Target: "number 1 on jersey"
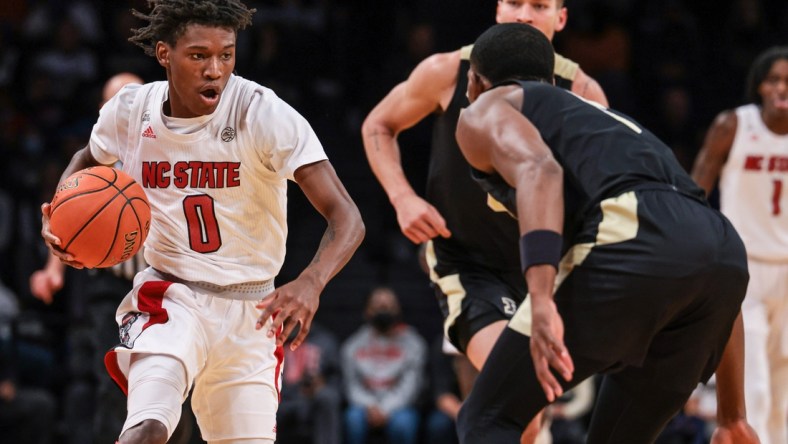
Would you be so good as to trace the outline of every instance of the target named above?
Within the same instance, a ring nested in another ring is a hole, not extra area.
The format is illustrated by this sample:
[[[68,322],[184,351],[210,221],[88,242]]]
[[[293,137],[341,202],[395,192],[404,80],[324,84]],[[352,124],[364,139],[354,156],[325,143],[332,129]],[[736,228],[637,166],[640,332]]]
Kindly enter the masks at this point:
[[[773,182],[772,209],[772,215],[777,216],[781,214],[781,210],[780,203],[782,191],[782,184],[783,186],[782,180],[776,178]]]

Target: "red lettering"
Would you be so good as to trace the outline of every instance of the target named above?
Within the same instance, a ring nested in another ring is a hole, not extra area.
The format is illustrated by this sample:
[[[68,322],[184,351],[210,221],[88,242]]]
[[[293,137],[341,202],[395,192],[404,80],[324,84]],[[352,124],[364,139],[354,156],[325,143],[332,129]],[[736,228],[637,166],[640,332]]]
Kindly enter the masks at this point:
[[[145,188],[164,188],[169,186],[171,181],[174,186],[181,189],[189,187],[194,189],[203,188],[215,188],[236,187],[240,186],[240,162],[222,162],[178,161],[172,166],[167,161],[157,162],[142,162],[142,183]],[[168,174],[172,171],[172,177]]]
[[[188,184],[188,178],[189,174],[188,169],[188,163],[181,161],[175,163],[174,172],[174,185],[179,188],[184,189]]]
[[[215,162],[214,165],[216,173],[216,183],[220,185],[220,186],[224,184],[225,176],[226,171],[228,167],[228,162]]]
[[[157,162],[156,181],[156,186],[159,188],[164,188],[168,187],[170,183],[170,179],[167,173],[171,170],[170,162]]]
[[[142,184],[144,188],[151,188],[155,187],[155,171],[156,169],[155,162],[142,162]]]
[[[239,172],[240,166],[240,162],[228,162],[227,176],[226,187],[236,187],[240,186],[240,176]]]
[[[200,188],[217,188],[216,183],[214,179],[215,173],[212,162],[206,162],[202,164],[200,174]]]
[[[769,164],[768,171],[772,171],[783,172],[788,171],[788,157],[776,156],[772,156],[769,160]]]
[[[195,173],[199,171],[199,169],[203,162],[197,161],[189,161],[190,177],[190,188],[197,188],[198,186],[199,174]]]
[[[762,170],[763,166],[762,165],[764,158],[763,156],[749,156],[745,159],[744,170],[754,170],[758,171]]]

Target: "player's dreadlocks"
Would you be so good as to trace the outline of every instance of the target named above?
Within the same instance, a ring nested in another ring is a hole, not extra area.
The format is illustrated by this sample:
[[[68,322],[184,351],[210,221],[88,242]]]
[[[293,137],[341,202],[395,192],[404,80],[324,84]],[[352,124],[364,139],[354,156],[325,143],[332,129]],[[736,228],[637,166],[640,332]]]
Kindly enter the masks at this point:
[[[147,0],[151,10],[148,15],[132,9],[133,15],[149,23],[147,26],[132,30],[133,34],[129,41],[143,48],[147,55],[155,56],[155,45],[159,40],[174,46],[176,41],[183,33],[188,25],[194,24],[231,29],[237,31],[251,24],[251,16],[257,10],[247,8],[240,0]]]

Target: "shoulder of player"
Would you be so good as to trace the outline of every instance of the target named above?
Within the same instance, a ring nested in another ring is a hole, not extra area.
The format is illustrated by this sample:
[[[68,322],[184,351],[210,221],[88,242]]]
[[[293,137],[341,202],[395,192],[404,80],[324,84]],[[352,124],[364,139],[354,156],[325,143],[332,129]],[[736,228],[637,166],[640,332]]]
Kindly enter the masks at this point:
[[[487,91],[479,96],[475,104],[478,114],[483,115],[487,113],[492,108],[499,106],[510,106],[519,109],[523,100],[523,87],[519,84],[510,84],[496,87]],[[474,108],[473,106],[468,108]]]
[[[738,124],[738,117],[735,109],[729,109],[721,112],[715,117],[706,134],[704,142],[703,150],[722,154],[726,154],[732,147],[736,135]]]
[[[471,105],[464,109],[460,115],[458,126],[458,131],[475,133],[481,131],[485,131],[495,126],[499,123],[499,111],[501,107],[507,107],[519,109],[523,99],[522,89],[519,84],[499,86],[487,91],[479,96]]]
[[[411,73],[408,79],[408,83],[413,84],[420,84],[426,87],[439,89],[456,84],[461,57],[461,50],[457,50],[450,52],[433,54],[421,61]]]
[[[245,113],[252,109],[260,112],[271,113],[270,119],[277,119],[281,117],[286,117],[293,108],[272,89],[256,82],[233,74],[232,79],[232,85],[228,85],[228,90],[226,91],[231,98],[236,101],[236,107]],[[237,89],[234,93],[229,88]]]
[[[712,122],[706,134],[692,170],[692,178],[708,192],[712,189],[724,164],[727,160],[735,139],[738,122],[738,118],[735,109],[729,109],[719,113]]]
[[[454,51],[448,52],[437,53],[429,56],[419,63],[416,69],[419,69],[427,71],[444,71],[448,70],[450,71],[458,69],[462,56],[462,48]]]
[[[738,117],[735,109],[727,109],[716,115],[712,123],[709,130],[715,132],[718,137],[729,137],[732,141],[738,126]]]

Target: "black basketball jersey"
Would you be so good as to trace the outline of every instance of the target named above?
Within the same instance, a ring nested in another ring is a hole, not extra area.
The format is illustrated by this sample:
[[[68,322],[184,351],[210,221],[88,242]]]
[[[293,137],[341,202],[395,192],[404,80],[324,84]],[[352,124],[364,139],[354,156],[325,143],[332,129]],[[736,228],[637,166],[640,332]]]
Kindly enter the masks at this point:
[[[435,253],[439,262],[436,270],[441,276],[453,272],[454,267],[469,264],[502,270],[519,268],[519,251],[517,245],[519,230],[516,220],[497,202],[491,199],[470,177],[470,167],[464,158],[456,142],[455,133],[460,110],[469,105],[466,93],[471,46],[462,47],[460,65],[454,95],[445,112],[436,117],[433,130],[432,144],[426,189],[426,198],[443,215],[452,234],[451,238],[445,239],[441,237],[434,239]],[[574,62],[556,55],[556,84],[569,90],[578,67]]]
[[[566,240],[571,238],[589,212],[604,199],[617,196],[625,191],[650,187],[676,190],[705,203],[704,194],[679,163],[668,146],[628,116],[583,99],[569,92],[545,83],[528,81],[519,83],[523,89],[522,113],[537,129],[564,172],[565,223],[564,232]],[[498,175],[488,175],[475,170],[472,175],[484,188],[516,215],[515,191]]]

